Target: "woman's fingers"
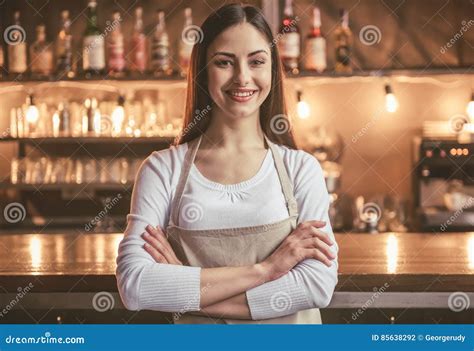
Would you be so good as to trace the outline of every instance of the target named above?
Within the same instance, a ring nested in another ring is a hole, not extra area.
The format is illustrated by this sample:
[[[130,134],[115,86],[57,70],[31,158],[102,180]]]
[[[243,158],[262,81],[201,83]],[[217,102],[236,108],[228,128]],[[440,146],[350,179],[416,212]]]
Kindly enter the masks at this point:
[[[167,264],[169,263],[163,255],[157,250],[154,247],[147,243],[144,244],[144,249],[150,254],[155,261],[159,263]]]
[[[156,235],[154,236],[160,241],[173,257],[177,263],[182,264],[180,260],[178,259],[165,234],[162,229],[158,226],[156,228],[152,227],[150,228],[154,229],[151,232],[152,235]]]
[[[322,231],[313,227],[311,227],[310,231],[313,237],[317,237],[328,245],[332,246],[334,244],[329,235]]]
[[[304,241],[302,243],[305,248],[316,248],[330,260],[332,260],[336,258],[336,256],[331,250],[329,246],[318,238],[314,237],[314,238],[302,240]]]
[[[332,265],[332,262],[320,251],[318,249],[312,248],[314,249],[307,249],[309,248],[305,249],[305,257],[315,259],[323,263],[329,267],[333,266]]]
[[[163,240],[165,234],[160,234],[156,229],[151,226],[147,226],[146,231],[143,235],[143,238],[157,251],[163,256],[164,256],[167,262],[171,264],[182,264],[176,257],[173,251],[166,240]]]
[[[321,228],[325,226],[326,224],[326,222],[325,221],[313,220],[309,220],[311,221],[306,221],[306,223],[308,223],[313,226],[317,228]]]

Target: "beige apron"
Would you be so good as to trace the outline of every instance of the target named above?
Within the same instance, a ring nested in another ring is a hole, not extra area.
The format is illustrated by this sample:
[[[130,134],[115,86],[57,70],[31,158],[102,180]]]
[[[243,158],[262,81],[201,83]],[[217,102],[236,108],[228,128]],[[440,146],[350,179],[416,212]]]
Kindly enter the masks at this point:
[[[170,214],[170,222],[167,228],[167,235],[170,243],[176,255],[184,265],[206,268],[252,265],[261,262],[267,258],[296,227],[298,214],[292,186],[281,156],[273,143],[265,135],[265,139],[271,150],[282,188],[289,214],[289,218],[278,222],[259,226],[206,230],[191,230],[178,227],[180,205],[185,186],[198,149],[201,142],[202,135],[188,143],[188,147]],[[174,322],[178,324],[198,323],[245,324],[249,323],[302,324],[321,324],[321,318],[319,309],[313,308],[285,316],[262,320],[250,320],[219,318],[192,315],[188,313],[175,315]],[[281,308],[281,305],[274,308]]]

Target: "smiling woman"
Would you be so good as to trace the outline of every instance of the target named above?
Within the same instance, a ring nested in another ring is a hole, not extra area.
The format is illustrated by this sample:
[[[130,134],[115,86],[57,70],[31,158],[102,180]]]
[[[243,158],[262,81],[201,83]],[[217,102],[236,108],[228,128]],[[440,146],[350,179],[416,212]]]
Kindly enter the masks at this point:
[[[230,4],[221,8],[206,19],[202,26],[203,41],[195,45],[193,49],[183,133],[176,144],[168,149],[153,153],[145,160],[137,174],[125,236],[120,245],[117,261],[117,281],[122,300],[127,308],[134,310],[146,309],[175,312],[174,323],[321,323],[319,308],[329,305],[337,280],[337,247],[328,217],[329,198],[321,167],[315,158],[307,153],[296,149],[286,111],[282,86],[282,71],[272,34],[261,12],[255,7]],[[196,113],[203,110],[211,112],[206,114]]]

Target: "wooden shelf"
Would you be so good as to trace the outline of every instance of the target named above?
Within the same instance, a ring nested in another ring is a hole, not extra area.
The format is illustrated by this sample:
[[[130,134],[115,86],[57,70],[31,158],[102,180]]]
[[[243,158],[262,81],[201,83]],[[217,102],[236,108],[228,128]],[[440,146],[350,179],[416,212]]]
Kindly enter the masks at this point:
[[[9,182],[0,182],[0,189],[15,189],[29,191],[50,191],[73,190],[102,190],[127,191],[132,189],[134,184],[132,182],[122,183],[89,183],[85,182],[80,184],[72,183],[59,183],[55,184],[51,183],[29,184],[20,183],[16,184]]]
[[[349,74],[341,74],[331,70],[320,73],[313,71],[308,71],[302,70],[297,74],[293,74],[288,72],[284,75],[289,79],[306,78],[304,77],[321,78],[365,77],[408,76],[448,75],[451,74],[474,74],[474,66],[458,67],[434,67],[428,68],[418,67],[403,69],[380,69],[356,70]],[[186,78],[176,74],[168,76],[155,76],[151,74],[136,75],[117,77],[107,75],[99,76],[90,76],[79,75],[73,78],[66,78],[53,76],[47,77],[31,77],[27,74],[17,76],[8,76],[0,78],[0,82],[22,83],[61,82],[87,82],[96,83],[101,81],[112,82],[124,82],[143,81],[169,83],[174,82],[186,83]]]
[[[76,143],[86,143],[90,144],[97,143],[122,143],[127,144],[134,143],[132,144],[147,143],[170,144],[174,142],[175,138],[173,137],[45,137],[23,138],[4,137],[6,138],[0,138],[0,142],[17,142],[25,144],[31,144],[35,145],[40,144],[53,144]]]

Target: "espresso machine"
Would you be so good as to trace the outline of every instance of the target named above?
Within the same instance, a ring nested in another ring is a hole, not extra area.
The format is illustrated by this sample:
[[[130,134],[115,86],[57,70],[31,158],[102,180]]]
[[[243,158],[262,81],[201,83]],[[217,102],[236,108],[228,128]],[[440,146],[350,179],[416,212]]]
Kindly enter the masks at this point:
[[[434,122],[428,123],[424,127],[423,135],[414,139],[414,164],[415,170],[413,180],[415,195],[416,213],[420,230],[425,231],[441,232],[474,231],[474,140],[469,137],[462,141],[459,134],[447,132],[442,133],[441,121],[437,128],[433,128]]]

